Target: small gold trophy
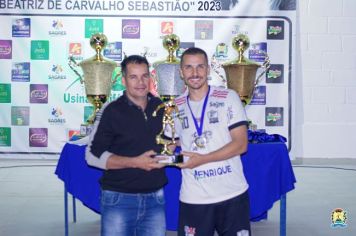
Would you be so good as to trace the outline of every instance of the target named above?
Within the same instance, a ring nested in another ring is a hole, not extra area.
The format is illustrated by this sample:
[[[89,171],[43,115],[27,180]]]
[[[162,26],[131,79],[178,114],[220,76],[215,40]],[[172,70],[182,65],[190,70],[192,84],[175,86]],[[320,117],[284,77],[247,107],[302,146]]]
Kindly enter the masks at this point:
[[[106,36],[102,33],[98,33],[92,35],[90,39],[90,44],[92,48],[96,51],[96,55],[90,58],[84,60],[79,63],[77,63],[71,55],[69,58],[69,65],[72,70],[79,76],[80,80],[84,84],[87,100],[92,104],[94,108],[93,112],[88,119],[86,123],[81,126],[81,135],[87,135],[90,131],[90,129],[95,120],[96,114],[107,100],[110,95],[112,86],[116,81],[116,80],[119,75],[118,73],[112,81],[112,76],[114,69],[118,66],[117,63],[104,57],[101,53],[107,44],[108,41]],[[80,67],[84,73],[83,77],[76,69],[76,67]]]
[[[245,106],[250,103],[254,92],[254,90],[263,74],[267,71],[270,66],[269,56],[266,53],[265,62],[261,65],[254,62],[245,58],[243,54],[248,48],[250,44],[249,38],[243,34],[239,34],[233,38],[232,42],[232,46],[238,53],[238,58],[222,65],[225,71],[227,80],[227,87],[236,91],[239,95],[241,100]],[[264,70],[256,77],[256,72],[261,66]]]
[[[167,50],[169,54],[166,60],[155,62],[153,66],[156,72],[155,78],[157,86],[157,91],[161,98],[164,102],[153,111],[153,116],[156,116],[158,111],[164,107],[163,120],[163,128],[160,133],[156,135],[156,140],[157,144],[163,145],[163,149],[158,156],[166,158],[159,162],[169,165],[174,165],[183,162],[183,157],[181,154],[175,153],[169,149],[169,145],[175,145],[175,129],[173,116],[175,112],[178,116],[178,110],[174,100],[174,98],[183,93],[185,88],[184,82],[180,76],[180,62],[174,55],[175,51],[180,47],[180,40],[178,36],[174,34],[170,34],[165,36],[163,40],[163,47]],[[163,137],[166,126],[169,126],[171,133],[171,139],[166,139]]]

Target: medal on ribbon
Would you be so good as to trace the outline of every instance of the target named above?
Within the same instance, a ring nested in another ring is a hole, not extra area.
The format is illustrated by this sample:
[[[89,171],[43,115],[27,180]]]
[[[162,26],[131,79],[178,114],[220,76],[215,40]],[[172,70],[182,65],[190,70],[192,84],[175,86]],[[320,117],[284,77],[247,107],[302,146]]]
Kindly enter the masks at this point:
[[[197,133],[198,136],[193,140],[194,145],[200,148],[205,148],[205,146],[207,142],[206,138],[203,136],[202,135],[203,131],[204,117],[208,99],[210,91],[210,85],[209,88],[205,98],[204,101],[199,124],[193,113],[189,103],[189,94],[187,97],[187,102],[190,112],[192,116]]]

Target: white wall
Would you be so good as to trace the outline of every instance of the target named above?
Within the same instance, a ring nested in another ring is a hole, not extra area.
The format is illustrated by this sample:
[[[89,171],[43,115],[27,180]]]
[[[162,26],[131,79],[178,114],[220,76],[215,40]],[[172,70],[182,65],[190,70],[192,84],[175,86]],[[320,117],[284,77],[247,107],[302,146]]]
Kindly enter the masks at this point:
[[[297,157],[310,158],[356,158],[356,0],[297,0],[299,4],[300,38],[300,55],[301,64],[299,65],[301,73],[296,76],[302,80],[297,86],[296,99],[303,99],[303,102],[296,106],[297,122],[296,128],[301,148],[297,152]]]

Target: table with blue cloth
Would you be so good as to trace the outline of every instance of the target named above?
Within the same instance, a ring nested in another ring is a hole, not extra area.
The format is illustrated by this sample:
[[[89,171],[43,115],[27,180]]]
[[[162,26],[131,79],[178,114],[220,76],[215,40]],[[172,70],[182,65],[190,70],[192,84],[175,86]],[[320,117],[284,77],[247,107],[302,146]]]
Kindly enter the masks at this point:
[[[267,211],[272,208],[274,202],[281,200],[280,235],[285,235],[286,227],[286,193],[294,189],[295,178],[286,145],[282,142],[274,143],[261,143],[248,145],[248,152],[241,156],[245,175],[249,185],[250,207],[250,217],[251,221],[257,221],[267,218]],[[102,174],[102,170],[88,166],[85,160],[85,150],[86,146],[82,146],[66,143],[61,153],[55,173],[64,183],[65,191],[65,219],[66,235],[68,235],[68,212],[67,193],[70,193],[75,199],[79,199],[85,206],[100,214],[100,190],[99,179]],[[167,230],[176,230],[178,222],[178,206],[179,192],[181,181],[181,176],[180,169],[173,167],[167,167],[165,168],[168,179],[168,183],[164,188],[166,200],[166,214]]]

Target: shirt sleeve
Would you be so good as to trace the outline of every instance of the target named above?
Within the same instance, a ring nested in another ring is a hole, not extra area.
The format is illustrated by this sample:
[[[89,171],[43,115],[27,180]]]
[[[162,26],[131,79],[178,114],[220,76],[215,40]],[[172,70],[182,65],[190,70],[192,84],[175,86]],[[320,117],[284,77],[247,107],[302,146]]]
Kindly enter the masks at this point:
[[[107,169],[106,164],[108,159],[113,153],[108,151],[114,137],[113,129],[111,124],[114,119],[111,119],[112,111],[103,108],[99,113],[94,124],[93,130],[90,136],[88,145],[86,151],[85,157],[88,164],[89,165],[102,169]]]
[[[248,123],[246,113],[239,96],[238,95],[234,90],[229,90],[229,93],[227,99],[227,105],[228,103],[227,110],[227,119],[229,131],[236,127],[243,125],[248,125]]]

